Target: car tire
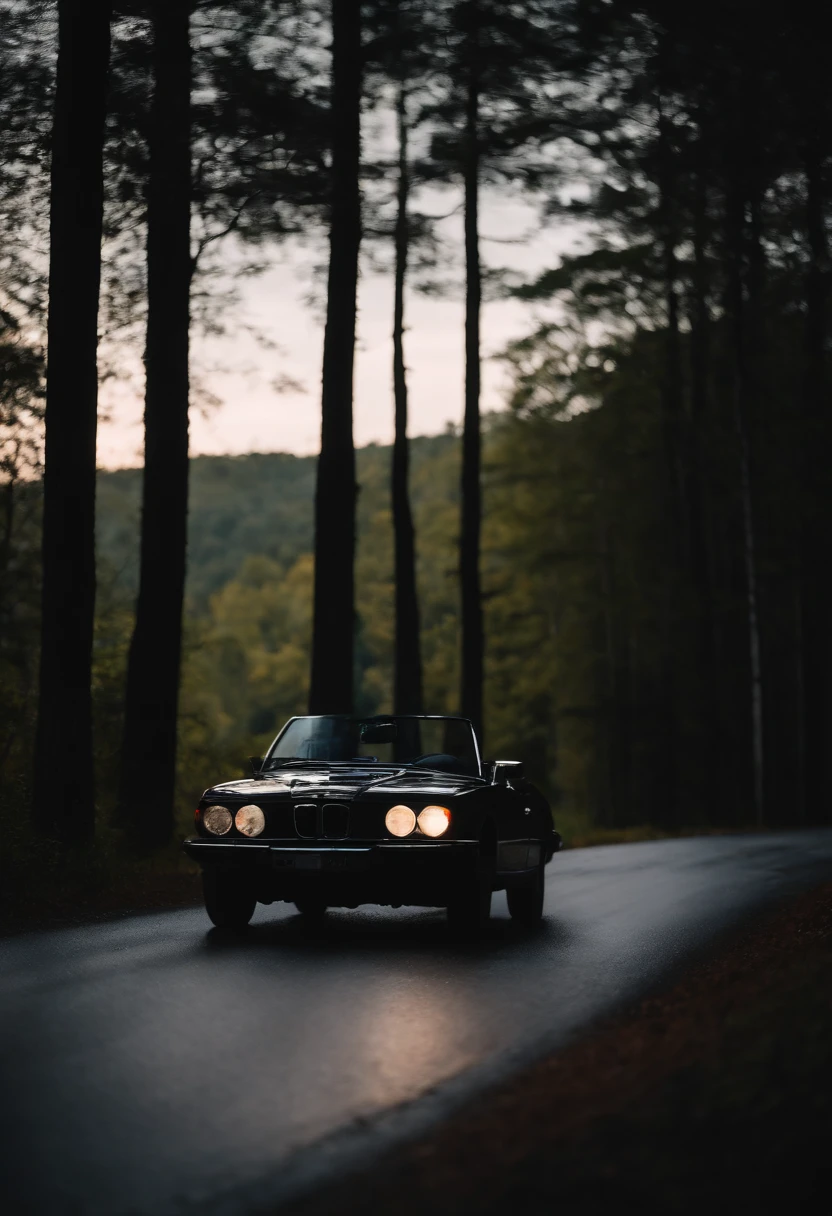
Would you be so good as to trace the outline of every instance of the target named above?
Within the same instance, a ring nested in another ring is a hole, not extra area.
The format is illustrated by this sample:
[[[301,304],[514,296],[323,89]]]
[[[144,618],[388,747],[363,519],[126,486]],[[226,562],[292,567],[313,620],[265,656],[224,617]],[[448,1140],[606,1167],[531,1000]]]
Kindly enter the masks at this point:
[[[255,909],[257,901],[240,875],[211,867],[206,867],[203,871],[203,892],[206,911],[211,921],[217,928],[243,930],[248,926]]]
[[[511,918],[521,924],[527,926],[537,925],[542,919],[545,893],[545,868],[542,861],[531,878],[525,885],[507,889],[506,893],[508,908]]]
[[[305,920],[310,922],[322,920],[326,914],[328,905],[322,901],[313,897],[294,901],[297,911]]]
[[[467,936],[474,936],[484,931],[490,920],[494,870],[493,860],[479,854],[474,872],[461,881],[459,888],[447,905],[447,916],[449,925],[454,932]]]

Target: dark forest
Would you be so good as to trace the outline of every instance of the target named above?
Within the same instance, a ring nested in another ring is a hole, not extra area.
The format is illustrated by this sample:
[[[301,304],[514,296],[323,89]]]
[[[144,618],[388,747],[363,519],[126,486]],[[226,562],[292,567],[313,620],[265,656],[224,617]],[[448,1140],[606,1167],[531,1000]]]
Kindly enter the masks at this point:
[[[830,104],[820,10],[800,0],[760,8],[742,0],[695,6],[615,0],[332,0],[0,1],[0,815],[7,844],[0,865],[8,891],[37,863],[71,852],[100,868],[111,855],[172,858],[201,790],[224,765],[240,772],[292,712],[464,712],[482,729],[487,755],[519,758],[551,799],[567,839],[625,839],[628,834],[828,823],[832,726],[832,504],[829,348]],[[252,258],[301,231],[322,244],[323,346],[321,455],[188,459],[189,340],[226,307],[211,258],[229,236]],[[426,284],[464,299],[465,377],[456,432],[414,439],[408,412],[407,299]],[[355,450],[353,372],[361,258],[384,255],[393,280],[389,399],[395,444]],[[540,227],[580,226],[582,247],[532,275],[483,273],[481,213],[484,189],[534,199]],[[144,469],[96,471],[98,388],[118,340],[144,352]],[[511,387],[501,412],[482,411],[480,317],[495,297],[528,303],[528,334],[499,353]],[[444,253],[419,192],[444,187],[461,208],[460,274],[443,281]],[[371,150],[364,125],[386,113],[390,146]],[[153,806],[136,792],[152,783]]]

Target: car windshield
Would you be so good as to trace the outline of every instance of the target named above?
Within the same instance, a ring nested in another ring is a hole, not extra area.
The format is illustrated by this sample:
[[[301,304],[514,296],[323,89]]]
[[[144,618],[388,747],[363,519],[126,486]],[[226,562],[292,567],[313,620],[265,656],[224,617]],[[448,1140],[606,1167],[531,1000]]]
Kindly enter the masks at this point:
[[[268,770],[305,762],[389,764],[396,766],[410,766],[474,776],[480,776],[479,758],[473,728],[468,720],[456,717],[380,716],[365,718],[341,715],[292,718],[277,738],[266,756],[263,767]]]

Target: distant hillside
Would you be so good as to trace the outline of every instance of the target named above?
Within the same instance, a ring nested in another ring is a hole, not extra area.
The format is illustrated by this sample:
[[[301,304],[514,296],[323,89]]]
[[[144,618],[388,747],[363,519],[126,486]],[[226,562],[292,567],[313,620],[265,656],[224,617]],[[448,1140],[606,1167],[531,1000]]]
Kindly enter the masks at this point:
[[[267,556],[288,567],[301,554],[312,550],[316,458],[277,453],[254,453],[235,457],[197,457],[191,461],[188,593],[194,608],[204,609],[209,596],[233,578],[246,556]],[[132,469],[100,473],[98,481],[97,539],[100,560],[126,592],[134,592],[137,576],[141,470]],[[412,490],[417,513],[432,499],[456,498],[456,479],[443,476],[439,485],[430,471],[447,462],[458,441],[448,434],[412,440]],[[389,507],[388,486],[391,455],[390,446],[373,445],[358,450],[359,530],[365,530],[372,515]]]

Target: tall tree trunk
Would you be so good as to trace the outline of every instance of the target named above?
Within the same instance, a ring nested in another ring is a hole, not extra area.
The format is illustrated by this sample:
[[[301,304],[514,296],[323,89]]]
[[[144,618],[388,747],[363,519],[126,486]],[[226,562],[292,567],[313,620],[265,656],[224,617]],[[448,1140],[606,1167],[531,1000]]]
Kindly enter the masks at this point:
[[[52,148],[47,382],[42,556],[43,568],[41,648],[34,782],[34,808],[37,825],[67,841],[81,841],[92,836],[95,824],[91,680],[95,595],[95,492],[97,412],[97,341],[103,200],[102,154],[110,44],[111,4],[105,0],[58,0],[59,40]]]
[[[804,159],[806,182],[805,234],[808,257],[805,290],[805,368],[803,388],[802,462],[802,510],[800,545],[800,616],[799,631],[802,744],[804,777],[800,813],[801,821],[829,817],[821,812],[828,802],[832,747],[832,645],[829,638],[829,622],[832,609],[832,541],[830,534],[829,448],[832,431],[825,351],[828,303],[829,252],[825,220],[826,187],[824,157],[824,102],[814,97],[815,105],[808,106]]]
[[[765,769],[763,723],[763,689],[757,570],[756,536],[752,493],[749,421],[752,375],[749,368],[748,327],[743,268],[746,239],[746,194],[737,182],[729,201],[728,254],[729,259],[728,310],[732,328],[733,375],[733,407],[739,459],[739,486],[742,526],[742,546],[746,588],[746,611],[749,653],[750,693],[750,728],[753,808],[755,821],[761,825],[764,819]]]
[[[355,514],[357,494],[353,429],[353,374],[356,325],[356,304],[361,222],[359,179],[360,158],[361,44],[361,0],[332,0],[332,158],[330,212],[330,255],[322,382],[322,428],[315,501],[315,565],[310,713],[353,712]]]
[[[481,458],[480,409],[480,334],[481,278],[478,213],[480,162],[479,127],[480,86],[479,81],[479,44],[476,7],[472,5],[472,28],[468,31],[466,51],[467,65],[463,175],[464,181],[464,224],[466,287],[465,314],[465,399],[462,447],[460,567],[461,601],[461,710],[473,723],[481,739],[483,726],[483,692],[484,638],[480,574],[481,498],[480,470]]]
[[[766,710],[763,665],[762,621],[758,569],[758,525],[755,516],[751,438],[754,422],[763,417],[766,398],[766,347],[764,291],[766,269],[763,242],[763,189],[761,163],[764,152],[761,109],[761,76],[757,50],[753,48],[748,68],[748,78],[744,93],[746,108],[746,130],[743,149],[748,207],[747,244],[747,280],[745,332],[745,348],[742,359],[742,385],[738,397],[737,419],[742,457],[742,491],[748,594],[749,651],[751,675],[752,741],[756,821],[759,826],[764,822],[770,777],[765,755]]]
[[[718,801],[717,780],[724,762],[716,648],[713,581],[709,535],[710,514],[707,430],[710,412],[710,340],[709,275],[707,253],[709,236],[707,167],[705,161],[705,134],[700,126],[696,140],[692,203],[692,232],[693,254],[689,314],[690,336],[690,408],[687,427],[689,452],[688,505],[690,529],[690,556],[692,577],[697,596],[696,659],[701,691],[699,714],[703,726],[701,743],[703,780],[702,797]]]
[[[665,453],[665,531],[667,584],[662,598],[663,612],[662,632],[665,639],[662,683],[663,763],[664,804],[669,823],[677,822],[680,811],[678,798],[683,751],[680,745],[680,717],[677,701],[680,684],[679,651],[676,642],[680,612],[678,580],[689,554],[685,466],[683,448],[683,383],[679,321],[677,238],[677,169],[672,141],[672,124],[660,86],[657,100],[658,142],[659,228],[662,256],[666,313],[661,394]],[[667,74],[668,39],[664,36],[659,54],[660,80]]]
[[[678,287],[679,269],[676,251],[678,210],[675,155],[671,140],[672,124],[667,112],[667,100],[660,95],[658,101],[659,211],[666,311],[662,396],[671,511],[668,521],[675,534],[671,539],[671,545],[677,554],[685,554],[688,548],[686,498],[686,465],[682,434],[683,388]]]
[[[121,815],[133,837],[143,846],[158,847],[167,842],[173,828],[183,605],[186,568],[188,491],[189,311],[192,268],[190,246],[190,121],[191,53],[189,27],[191,0],[157,0],[152,7],[154,39],[153,59],[155,82],[150,124],[147,251],[148,311],[146,340],[145,451],[139,586],[135,626],[129,654],[119,803]]]
[[[693,185],[693,222],[692,226],[693,258],[690,321],[690,391],[688,509],[689,513],[691,563],[694,579],[702,595],[704,608],[710,612],[711,583],[706,521],[705,428],[709,410],[709,380],[711,316],[709,306],[709,277],[707,257],[708,235],[708,191],[705,162],[704,133],[700,130],[696,144],[696,163]]]
[[[393,372],[395,407],[395,432],[392,466],[392,497],[395,561],[395,639],[393,708],[395,713],[418,713],[423,711],[422,673],[419,612],[416,579],[414,531],[409,493],[408,397],[403,345],[404,325],[404,298],[409,242],[408,206],[409,192],[407,93],[402,83],[397,95],[397,124],[399,149],[395,259],[393,347]]]
[[[8,466],[8,479],[3,485],[3,498],[4,502],[2,536],[0,540],[0,604],[5,599],[4,592],[8,586],[7,574],[12,554],[12,547],[15,529],[16,501],[16,495],[18,483],[18,466],[17,453]]]
[[[748,637],[749,647],[753,798],[755,821],[760,826],[764,823],[765,805],[765,773],[762,664],[757,576],[756,542],[751,484],[749,437],[743,400],[742,384],[738,372],[735,387],[736,422],[740,451],[740,487],[742,507],[744,560],[746,579]]]

